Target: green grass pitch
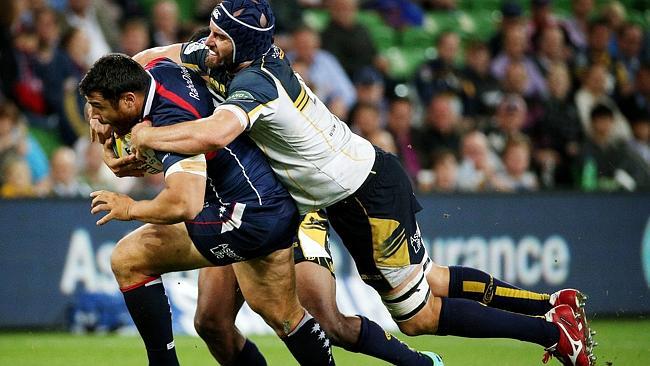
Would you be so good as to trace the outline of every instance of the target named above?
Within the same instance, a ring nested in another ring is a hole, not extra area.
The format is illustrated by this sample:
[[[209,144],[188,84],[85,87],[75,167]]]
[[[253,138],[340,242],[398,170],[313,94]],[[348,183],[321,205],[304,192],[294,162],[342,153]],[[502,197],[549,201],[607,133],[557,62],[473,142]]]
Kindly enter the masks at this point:
[[[0,332],[0,365],[7,366],[64,366],[86,365],[95,366],[114,366],[146,365],[145,353],[141,342],[138,337],[108,335],[104,336],[77,336],[64,333]],[[402,335],[400,338],[416,349],[431,350],[443,355],[446,365],[481,366],[491,365],[502,366],[541,365],[542,349],[536,346],[509,340],[471,340],[453,337],[437,337],[433,336],[407,337]],[[606,366],[637,366],[650,365],[650,319],[628,320],[601,320],[592,322],[592,327],[598,332],[597,340],[601,345],[595,349],[599,360],[596,364]],[[210,365],[214,364],[204,344],[199,338],[189,337],[178,337],[176,341],[181,365]],[[252,337],[266,357],[270,365],[286,366],[296,364],[278,339],[271,336]],[[338,365],[387,365],[380,361],[356,354],[349,353],[337,348],[334,353]],[[550,365],[560,365],[554,359]]]

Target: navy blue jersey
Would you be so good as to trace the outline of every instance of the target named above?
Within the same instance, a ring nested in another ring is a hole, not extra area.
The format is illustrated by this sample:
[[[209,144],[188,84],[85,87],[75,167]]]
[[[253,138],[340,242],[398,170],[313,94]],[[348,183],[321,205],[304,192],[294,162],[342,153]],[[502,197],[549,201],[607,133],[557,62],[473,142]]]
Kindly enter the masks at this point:
[[[205,201],[222,204],[236,202],[263,205],[265,200],[288,197],[288,193],[276,178],[259,148],[246,136],[240,136],[219,151],[206,154],[207,166],[207,179]],[[151,62],[146,68],[152,79],[145,101],[143,118],[151,119],[153,126],[165,126],[210,116],[218,103],[215,97],[200,76],[177,64],[168,59],[158,59]],[[186,155],[156,151],[156,155],[161,160],[165,172],[176,163],[191,158]]]

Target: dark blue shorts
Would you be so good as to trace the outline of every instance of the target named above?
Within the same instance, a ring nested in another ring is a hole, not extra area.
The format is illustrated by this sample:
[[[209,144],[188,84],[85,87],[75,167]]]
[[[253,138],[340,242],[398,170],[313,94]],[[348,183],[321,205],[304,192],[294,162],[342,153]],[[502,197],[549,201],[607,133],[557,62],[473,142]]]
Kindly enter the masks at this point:
[[[189,235],[197,249],[211,262],[217,266],[221,266],[265,256],[277,250],[291,247],[299,225],[300,217],[294,202],[290,197],[264,201],[263,206],[256,203],[228,203],[223,205],[218,203],[208,203],[194,220],[185,222]]]

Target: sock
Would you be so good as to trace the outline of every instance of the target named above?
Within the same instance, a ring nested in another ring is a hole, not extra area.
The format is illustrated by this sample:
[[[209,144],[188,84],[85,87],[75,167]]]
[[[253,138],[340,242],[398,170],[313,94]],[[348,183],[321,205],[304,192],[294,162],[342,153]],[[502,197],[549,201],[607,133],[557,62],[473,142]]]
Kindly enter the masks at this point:
[[[559,341],[559,330],[555,324],[547,321],[542,317],[525,315],[488,307],[478,302],[465,299],[441,298],[442,302],[437,335],[451,335],[474,338],[509,338],[538,344],[548,348]]]
[[[294,357],[300,365],[317,366],[331,366],[335,365],[332,354],[330,340],[317,322],[306,310],[303,318],[296,328],[286,337],[283,340]]]
[[[550,295],[537,293],[521,289],[506,282],[494,278],[487,273],[473,268],[458,266],[450,266],[449,298],[463,298],[478,301],[491,307],[529,315],[543,315],[553,308],[549,302]]]
[[[178,366],[179,362],[176,355],[172,329],[171,311],[165,291],[160,277],[151,277],[145,281],[129,287],[121,289],[129,312],[144,342],[146,348],[150,366]]]
[[[365,354],[388,362],[393,365],[431,366],[432,362],[430,358],[410,348],[404,343],[389,333],[385,331],[379,325],[363,316],[358,316],[361,320],[361,328],[358,341],[355,347],[351,351]]]
[[[245,343],[242,349],[239,354],[233,361],[232,365],[243,366],[267,366],[267,362],[255,344],[247,338]]]

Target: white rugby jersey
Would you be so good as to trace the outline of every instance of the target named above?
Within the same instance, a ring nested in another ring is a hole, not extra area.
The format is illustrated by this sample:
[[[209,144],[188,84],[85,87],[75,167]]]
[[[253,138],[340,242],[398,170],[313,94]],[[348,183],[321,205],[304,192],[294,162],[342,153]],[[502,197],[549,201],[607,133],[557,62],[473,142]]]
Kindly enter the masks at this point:
[[[297,203],[299,210],[304,213],[328,206],[354,193],[362,184],[369,174],[375,159],[375,151],[370,142],[353,133],[347,125],[332,114],[291,68],[281,49],[274,45],[262,59],[256,61],[250,66],[235,74],[232,80],[228,80],[226,100],[220,107],[231,110],[247,123],[250,136],[268,158],[272,168]],[[209,70],[211,78],[221,83],[224,79],[220,70]],[[184,63],[190,61],[185,56]],[[242,110],[248,115],[243,115]]]

